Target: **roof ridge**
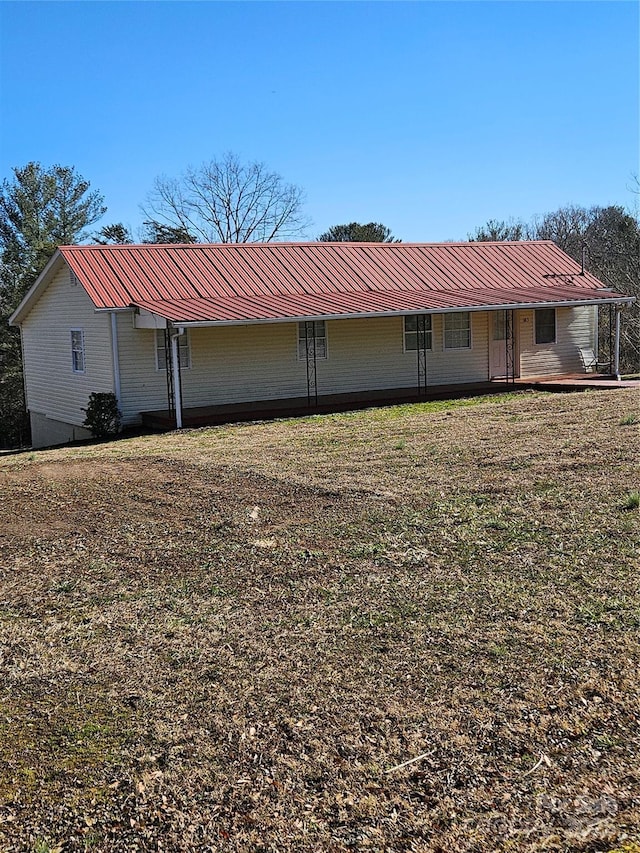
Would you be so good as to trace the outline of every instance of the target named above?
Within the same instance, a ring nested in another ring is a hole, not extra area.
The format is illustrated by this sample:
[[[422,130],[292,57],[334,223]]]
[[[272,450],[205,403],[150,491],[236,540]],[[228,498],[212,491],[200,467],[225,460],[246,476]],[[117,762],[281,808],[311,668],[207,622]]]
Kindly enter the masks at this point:
[[[450,247],[479,249],[489,246],[497,246],[506,247],[549,244],[556,245],[550,240],[522,240],[520,241],[448,241],[387,243],[347,241],[341,242],[300,241],[296,242],[273,242],[261,243],[257,242],[239,243],[138,243],[116,244],[82,244],[64,245],[57,247],[61,250],[77,252],[89,250],[106,251],[125,251],[135,249],[155,250],[160,249],[272,249],[280,247],[364,248],[389,250],[409,248],[432,247],[445,248]]]

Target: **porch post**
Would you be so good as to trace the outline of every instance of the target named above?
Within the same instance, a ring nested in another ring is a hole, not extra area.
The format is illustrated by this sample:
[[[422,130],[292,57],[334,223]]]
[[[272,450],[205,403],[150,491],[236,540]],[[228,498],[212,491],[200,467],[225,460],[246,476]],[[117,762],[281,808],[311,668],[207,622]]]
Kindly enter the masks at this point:
[[[614,350],[613,371],[617,379],[620,379],[619,357],[620,353],[620,333],[621,311],[620,306],[616,305],[615,310],[615,335]]]
[[[316,326],[315,321],[304,321],[307,384],[307,404],[311,407],[313,399],[313,403],[317,408],[318,402],[317,375],[317,361]]]
[[[416,347],[417,357],[417,375],[418,397],[426,397],[428,381],[427,372],[426,324],[426,318],[424,314],[418,314],[416,318],[416,339],[417,343]]]
[[[115,312],[111,312],[111,333],[112,355],[114,382],[114,391],[118,406],[121,407],[121,379],[119,359],[118,334],[117,323],[117,316]]]
[[[171,367],[173,378],[174,402],[175,407],[176,429],[181,429],[183,425],[182,420],[182,409],[180,377],[178,337],[184,333],[184,329],[180,328],[172,331],[171,336]]]
[[[505,332],[505,346],[506,350],[505,357],[505,370],[507,383],[515,383],[515,368],[514,326],[514,315],[513,310],[505,310],[504,314]]]

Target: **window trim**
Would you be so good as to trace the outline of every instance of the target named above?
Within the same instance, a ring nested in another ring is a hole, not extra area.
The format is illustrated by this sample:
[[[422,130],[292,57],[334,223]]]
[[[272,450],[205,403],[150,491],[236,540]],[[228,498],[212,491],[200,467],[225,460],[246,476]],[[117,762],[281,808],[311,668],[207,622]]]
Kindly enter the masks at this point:
[[[323,324],[324,334],[322,335],[315,334],[315,340],[324,339],[324,356],[315,352],[315,361],[321,360],[324,361],[328,360],[328,333],[326,320],[310,320],[308,321],[299,321],[296,325],[296,353],[298,362],[306,362],[307,359],[306,352],[300,347],[305,341],[304,333],[301,337],[301,332],[303,332],[306,322],[314,322],[314,334],[315,332],[317,323]]]
[[[86,373],[86,349],[84,328],[76,327],[70,329],[71,357],[71,361],[72,373],[80,375]],[[82,361],[82,368],[78,368],[76,365],[76,353],[80,353]],[[80,349],[74,343],[74,335],[78,334],[80,335]]]
[[[555,307],[549,307],[545,308],[538,308],[534,309],[534,344],[537,346],[544,346],[555,345],[557,342],[557,311]],[[543,311],[546,312],[552,312],[553,318],[553,337],[551,340],[541,341],[538,340],[538,318]]]
[[[442,334],[443,346],[443,350],[473,350],[472,319],[472,311],[459,311],[457,312],[445,312],[443,315]],[[469,341],[468,345],[462,346],[447,346],[447,332],[464,331],[461,329],[451,329],[447,330],[447,317],[456,317],[467,314],[468,320],[468,329]]]
[[[190,370],[192,366],[191,343],[189,329],[185,328],[183,335],[178,336],[178,353],[180,362],[180,370]],[[164,350],[164,341],[165,329],[154,329],[155,360],[156,372],[164,372],[168,369],[169,365],[161,366],[158,357],[160,349]],[[182,353],[186,351],[187,361],[187,365],[182,364]],[[162,335],[162,347],[160,347],[159,340],[159,335]],[[186,342],[183,346],[179,345],[183,338]]]
[[[417,322],[415,330],[407,330],[406,325],[407,319],[423,316],[429,320],[429,329],[425,329],[425,338],[429,341],[429,345],[425,347],[426,352],[433,352],[433,340],[434,336],[433,321],[433,315],[425,312],[421,312],[416,314],[404,315],[402,319],[403,323],[403,352],[413,354],[418,351],[418,335]],[[416,347],[413,349],[407,347],[407,334],[416,334]]]

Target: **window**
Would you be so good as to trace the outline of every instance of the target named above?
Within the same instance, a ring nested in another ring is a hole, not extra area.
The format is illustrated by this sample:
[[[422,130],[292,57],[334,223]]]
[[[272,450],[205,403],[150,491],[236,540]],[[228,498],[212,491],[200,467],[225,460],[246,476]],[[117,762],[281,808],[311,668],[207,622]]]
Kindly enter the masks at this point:
[[[76,373],[85,373],[85,351],[84,332],[80,329],[74,329],[70,331],[71,337],[72,372]]]
[[[554,308],[547,309],[535,309],[535,344],[542,344],[555,343],[556,339],[556,313]]]
[[[492,337],[494,341],[505,341],[507,336],[506,321],[506,313],[505,309],[500,311],[496,311],[492,313]]]
[[[458,312],[444,314],[444,349],[464,348],[471,349],[471,316],[470,312]]]
[[[307,356],[307,351],[310,358],[314,358],[314,346],[315,348],[315,359],[327,359],[327,342],[325,321],[322,320],[318,321],[310,321],[298,323],[298,360],[306,360]]]
[[[165,330],[156,330],[156,359],[157,369],[163,371],[167,370],[167,350],[165,340]],[[178,343],[179,361],[181,369],[186,369],[190,368],[190,348],[189,333],[186,329],[185,332],[177,338]]]
[[[424,341],[420,341],[420,349],[432,350],[432,316],[429,314],[420,315],[420,321],[418,315],[413,315],[404,317],[404,346],[405,352],[414,351],[418,350],[418,340],[419,334],[422,335],[422,328],[418,329],[421,324],[421,319],[424,319]]]

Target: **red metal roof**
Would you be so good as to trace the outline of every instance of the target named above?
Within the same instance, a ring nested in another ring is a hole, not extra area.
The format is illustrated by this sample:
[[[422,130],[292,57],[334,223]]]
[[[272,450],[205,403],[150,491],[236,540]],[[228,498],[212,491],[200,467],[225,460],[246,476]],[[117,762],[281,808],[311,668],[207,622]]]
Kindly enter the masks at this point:
[[[218,322],[267,321],[316,316],[364,315],[549,303],[582,303],[625,299],[621,294],[605,289],[600,281],[588,273],[581,274],[580,266],[550,242],[524,242],[419,244],[309,243],[69,246],[59,250],[99,310],[138,306],[176,322]]]

